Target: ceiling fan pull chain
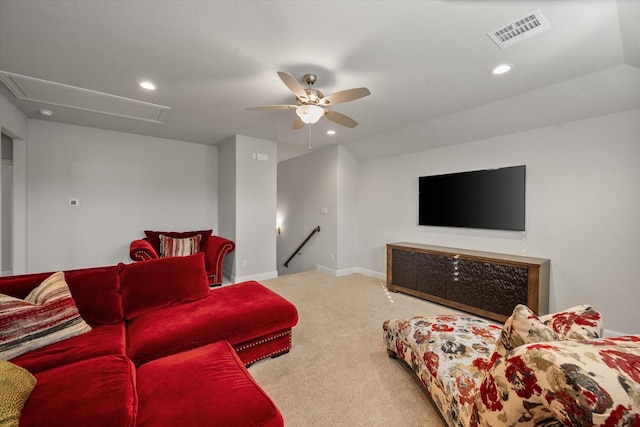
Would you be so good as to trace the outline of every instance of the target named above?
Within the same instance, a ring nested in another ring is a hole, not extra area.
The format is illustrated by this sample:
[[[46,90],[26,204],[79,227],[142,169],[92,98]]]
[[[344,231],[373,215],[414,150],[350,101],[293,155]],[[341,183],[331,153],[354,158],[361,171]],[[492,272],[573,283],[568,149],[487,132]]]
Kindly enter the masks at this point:
[[[311,148],[311,123],[309,123],[308,128],[308,149],[310,152]]]

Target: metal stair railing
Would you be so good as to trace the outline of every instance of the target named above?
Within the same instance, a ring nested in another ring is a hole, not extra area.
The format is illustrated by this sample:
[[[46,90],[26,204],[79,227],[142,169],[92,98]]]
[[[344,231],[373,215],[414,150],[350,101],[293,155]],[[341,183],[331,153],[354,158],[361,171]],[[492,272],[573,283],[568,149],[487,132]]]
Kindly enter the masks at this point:
[[[301,250],[313,236],[315,233],[320,232],[320,226],[316,226],[311,232],[298,248],[297,248],[287,260],[284,264],[284,266],[288,268],[288,265],[290,262],[296,255],[301,254],[300,252]]]

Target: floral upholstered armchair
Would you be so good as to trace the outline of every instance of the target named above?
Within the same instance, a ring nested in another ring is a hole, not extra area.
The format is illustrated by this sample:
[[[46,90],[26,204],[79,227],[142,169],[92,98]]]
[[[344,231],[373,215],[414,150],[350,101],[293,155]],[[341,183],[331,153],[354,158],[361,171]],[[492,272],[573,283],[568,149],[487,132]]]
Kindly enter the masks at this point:
[[[223,265],[225,256],[235,249],[235,243],[222,237],[212,235],[212,230],[206,230],[183,232],[170,232],[145,230],[145,239],[134,240],[130,245],[130,258],[135,261],[142,261],[167,257],[191,255],[202,251],[205,256],[205,266],[210,286],[217,286],[223,284]]]
[[[418,316],[406,319],[386,320],[383,325],[384,341],[390,356],[404,360],[417,375],[449,426],[481,427],[510,426],[640,426],[640,337],[601,338],[603,329],[600,314],[588,305],[577,306],[560,313],[538,317],[524,305],[519,305],[503,326],[468,315]]]

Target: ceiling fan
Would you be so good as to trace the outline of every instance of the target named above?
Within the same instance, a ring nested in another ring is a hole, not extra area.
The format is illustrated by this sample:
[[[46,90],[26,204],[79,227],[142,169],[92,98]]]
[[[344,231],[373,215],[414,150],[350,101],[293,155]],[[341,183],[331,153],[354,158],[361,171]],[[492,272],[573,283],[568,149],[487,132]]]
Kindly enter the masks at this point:
[[[307,74],[303,76],[303,81],[309,86],[306,89],[301,86],[296,79],[286,72],[279,71],[278,75],[283,82],[296,97],[296,105],[270,105],[246,108],[249,111],[266,111],[290,109],[295,109],[297,115],[293,123],[292,129],[300,129],[307,124],[311,125],[316,123],[323,117],[340,125],[353,128],[358,124],[355,120],[341,113],[324,108],[324,107],[355,100],[370,95],[370,91],[366,88],[362,87],[336,92],[325,97],[322,92],[312,87],[317,80],[316,74]]]

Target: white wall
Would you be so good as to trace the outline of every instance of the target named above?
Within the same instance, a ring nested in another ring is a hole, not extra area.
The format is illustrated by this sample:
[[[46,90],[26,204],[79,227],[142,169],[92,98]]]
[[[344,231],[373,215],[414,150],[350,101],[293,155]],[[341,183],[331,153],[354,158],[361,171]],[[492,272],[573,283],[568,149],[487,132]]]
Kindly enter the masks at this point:
[[[12,104],[0,93],[0,125],[3,131],[13,138],[22,139],[26,139],[27,133],[27,118]]]
[[[636,294],[640,281],[640,190],[640,109],[453,146],[361,163],[359,193],[359,237],[360,267],[384,274],[386,268],[385,243],[405,241],[548,258],[551,262],[550,310],[555,311],[582,303],[592,304],[604,314],[605,327],[610,330],[628,333],[639,333],[640,315]],[[513,165],[527,165],[526,233],[427,227],[417,226],[417,188],[419,176]]]
[[[277,221],[282,227],[277,239],[277,266],[279,275],[283,275],[316,269],[318,264],[330,269],[337,269],[338,185],[338,146],[330,146],[304,155],[283,161],[278,164],[278,194]],[[283,263],[293,254],[295,250],[318,225],[321,231],[315,234],[301,251],[302,255],[296,255],[286,268]],[[326,214],[321,213],[322,208],[326,208]]]
[[[218,216],[218,151],[217,147],[30,119],[28,123],[27,166],[27,232],[28,271],[45,271],[113,264],[119,262],[129,262],[128,249],[131,241],[143,236],[143,229],[176,231],[211,228],[217,233]],[[79,199],[79,207],[69,205],[69,199]]]
[[[359,172],[359,163],[351,153],[344,146],[339,146],[338,151],[338,195],[337,242],[337,267],[338,275],[342,275],[355,272],[355,268],[359,266],[358,245],[358,194]]]
[[[219,171],[218,226],[220,236],[224,237],[235,242],[236,240],[236,136],[232,136],[229,140],[223,142],[219,148]],[[235,260],[236,250],[225,256],[223,268],[223,273],[225,277],[230,278],[235,275]]]
[[[0,129],[13,138],[13,210],[12,214],[13,234],[13,240],[12,259],[13,263],[12,274],[26,273],[27,269],[27,254],[26,243],[27,237],[26,208],[27,204],[26,197],[26,157],[27,119],[23,114],[4,97],[0,94]]]
[[[277,144],[273,141],[238,135],[222,143],[221,150],[224,156],[220,159],[227,164],[224,166],[225,176],[221,177],[225,206],[224,225],[225,233],[235,235],[236,248],[233,254],[233,265],[229,266],[232,281],[261,280],[277,277],[276,260],[276,243],[277,155]],[[234,207],[226,206],[232,199],[236,201]],[[233,173],[233,177],[225,175]]]
[[[357,213],[358,163],[351,153],[342,146],[336,145],[280,162],[278,166],[278,221],[281,225],[281,233],[278,237],[278,271],[280,275],[290,274],[318,268],[330,274],[339,276],[356,272],[358,264],[358,217]],[[320,226],[321,231],[313,236],[301,251],[302,255],[296,255],[290,262],[288,267],[284,267],[284,263],[316,226]]]

